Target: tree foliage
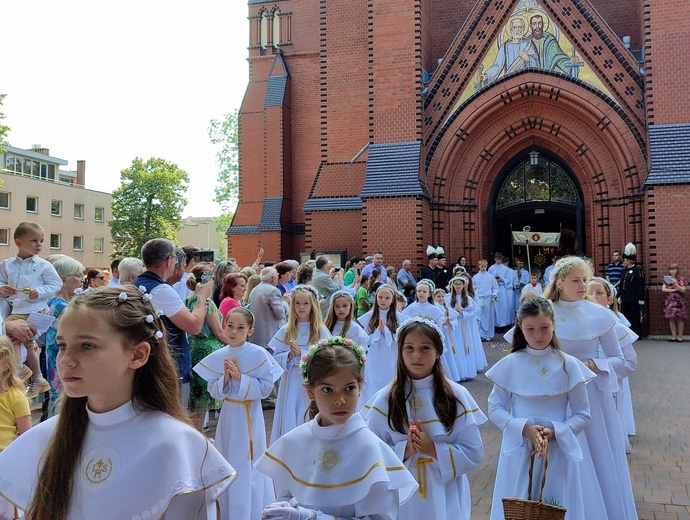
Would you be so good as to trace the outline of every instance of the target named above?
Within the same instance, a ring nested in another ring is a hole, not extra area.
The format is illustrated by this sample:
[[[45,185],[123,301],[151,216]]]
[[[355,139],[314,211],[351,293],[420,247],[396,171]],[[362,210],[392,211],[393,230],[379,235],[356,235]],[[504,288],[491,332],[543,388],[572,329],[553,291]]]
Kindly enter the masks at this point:
[[[220,169],[214,191],[214,201],[221,206],[222,214],[214,219],[216,224],[216,230],[222,234],[220,252],[221,260],[225,257],[227,242],[225,238],[225,232],[228,228],[232,220],[234,210],[237,204],[239,191],[238,176],[239,167],[238,158],[238,143],[239,139],[238,120],[238,110],[225,115],[223,120],[211,120],[209,131],[209,136],[213,144],[219,147],[217,154],[217,163]]]
[[[116,256],[139,256],[141,247],[147,240],[154,238],[167,238],[175,241],[177,231],[180,229],[180,221],[182,212],[187,203],[185,196],[189,179],[188,174],[177,166],[159,158],[152,158],[145,162],[140,158],[135,158],[129,168],[121,171],[121,186],[113,191],[111,204],[113,220],[109,223]],[[127,241],[121,237],[128,237]]]
[[[5,152],[4,147],[10,145],[5,139],[11,128],[1,123],[6,117],[3,112],[0,111],[0,155]],[[3,105],[6,94],[0,94],[0,107]]]

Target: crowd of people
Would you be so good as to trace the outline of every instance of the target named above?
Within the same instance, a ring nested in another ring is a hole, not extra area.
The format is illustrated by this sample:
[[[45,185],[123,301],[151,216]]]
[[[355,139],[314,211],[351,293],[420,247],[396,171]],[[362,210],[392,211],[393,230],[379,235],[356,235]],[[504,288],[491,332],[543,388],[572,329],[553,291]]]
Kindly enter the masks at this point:
[[[639,323],[641,277],[633,249],[625,247],[624,269],[608,268],[604,277],[594,277],[589,261],[575,256],[557,257],[544,273],[529,272],[518,258],[513,269],[499,252],[492,265],[481,259],[474,274],[464,257],[447,267],[443,248],[428,246],[428,263],[416,276],[408,259],[397,269],[385,267],[383,252],[353,258],[340,269],[324,254],[300,265],[297,261],[264,262],[262,249],[251,266],[241,267],[232,259],[212,264],[199,262],[195,247],[178,247],[167,239],[151,239],[141,248],[141,258],[115,259],[109,270],[89,269],[66,255],[41,259],[43,229],[26,222],[14,231],[18,254],[0,263],[1,322],[0,375],[0,519],[161,518],[283,519],[386,518],[470,518],[472,501],[466,473],[481,463],[484,453],[479,426],[490,419],[503,433],[490,518],[503,519],[502,498],[526,498],[537,489],[542,469],[534,465],[534,478],[527,479],[531,458],[549,456],[549,475],[543,496],[553,505],[567,509],[566,519],[637,519],[626,457],[635,429],[628,378],[638,365],[633,345]],[[483,341],[493,340],[497,327],[510,345],[510,353],[484,373],[494,385],[485,413],[461,383],[488,368]],[[664,311],[676,341],[682,341],[685,282],[674,263],[662,289],[668,295]],[[32,428],[29,399],[45,393],[44,421]],[[220,410],[214,443],[203,435],[210,414]],[[267,440],[262,409],[275,407],[272,429]]]

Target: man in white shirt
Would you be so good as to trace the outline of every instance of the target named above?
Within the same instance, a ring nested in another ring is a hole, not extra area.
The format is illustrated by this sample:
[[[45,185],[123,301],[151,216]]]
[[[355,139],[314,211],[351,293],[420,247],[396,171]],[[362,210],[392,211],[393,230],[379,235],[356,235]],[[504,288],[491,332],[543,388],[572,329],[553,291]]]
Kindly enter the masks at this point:
[[[120,274],[119,271],[119,265],[122,259],[123,258],[119,257],[112,260],[110,266],[111,274],[111,278],[107,286],[114,286],[119,285]]]
[[[179,281],[175,282],[173,287],[183,301],[191,294],[187,286],[187,280],[192,269],[196,264],[196,256],[199,251],[199,249],[193,246],[185,246],[181,248],[184,252],[185,256],[184,270]]]
[[[141,254],[146,270],[135,280],[135,286],[144,288],[151,294],[153,307],[163,312],[162,318],[167,330],[168,344],[177,362],[182,394],[182,403],[186,410],[189,396],[189,384],[193,377],[191,369],[191,356],[186,334],[198,334],[205,320],[207,303],[211,290],[210,283],[196,285],[197,305],[191,313],[184,304],[175,290],[166,281],[175,274],[176,268],[181,269],[184,263],[184,255],[177,256],[175,245],[168,239],[151,239],[142,246]]]

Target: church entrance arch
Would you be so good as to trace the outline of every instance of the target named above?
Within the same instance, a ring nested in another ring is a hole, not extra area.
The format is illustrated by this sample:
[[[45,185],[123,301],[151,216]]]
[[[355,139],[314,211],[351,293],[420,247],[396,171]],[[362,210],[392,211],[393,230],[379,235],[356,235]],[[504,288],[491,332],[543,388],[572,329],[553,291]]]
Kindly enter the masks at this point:
[[[521,239],[519,244],[513,238],[513,231],[523,232],[526,226],[530,227],[529,236],[537,242],[541,233],[560,233],[560,244],[530,245],[531,268],[542,270],[551,263],[552,256],[558,249],[566,254],[585,252],[585,226],[582,188],[572,170],[560,157],[543,148],[524,149],[506,163],[494,182],[490,196],[489,219],[489,229],[493,230],[489,238],[490,252],[500,251],[512,258],[519,255],[525,261],[526,247]]]

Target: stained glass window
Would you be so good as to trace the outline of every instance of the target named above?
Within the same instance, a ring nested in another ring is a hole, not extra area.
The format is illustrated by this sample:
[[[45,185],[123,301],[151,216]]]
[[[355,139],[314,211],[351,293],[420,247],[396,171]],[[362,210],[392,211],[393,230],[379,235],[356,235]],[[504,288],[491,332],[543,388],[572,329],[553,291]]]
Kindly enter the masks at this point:
[[[580,199],[578,191],[571,177],[556,163],[547,158],[540,156],[538,164],[533,167],[528,159],[517,166],[507,177],[500,189],[497,201],[497,210],[514,205],[532,202],[553,202],[571,205],[576,205]]]

